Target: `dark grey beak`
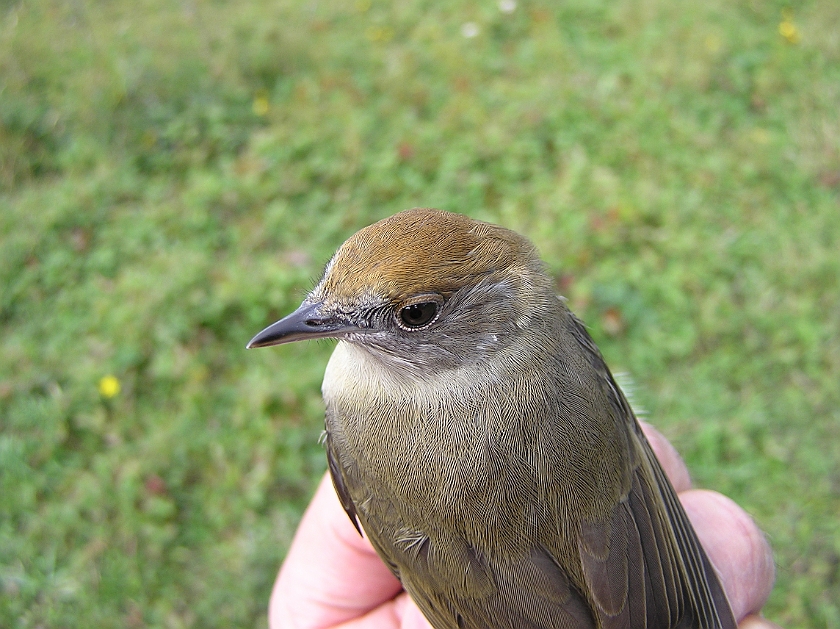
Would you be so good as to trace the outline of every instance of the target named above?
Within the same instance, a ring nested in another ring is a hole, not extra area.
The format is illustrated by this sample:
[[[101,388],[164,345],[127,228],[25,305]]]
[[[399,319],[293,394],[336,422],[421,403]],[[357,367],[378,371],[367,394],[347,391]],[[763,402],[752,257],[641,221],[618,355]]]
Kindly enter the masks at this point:
[[[332,314],[321,314],[322,305],[320,302],[312,303],[304,302],[298,309],[255,335],[247,345],[247,349],[272,346],[296,341],[329,337],[337,337],[346,332],[358,331],[358,327]]]

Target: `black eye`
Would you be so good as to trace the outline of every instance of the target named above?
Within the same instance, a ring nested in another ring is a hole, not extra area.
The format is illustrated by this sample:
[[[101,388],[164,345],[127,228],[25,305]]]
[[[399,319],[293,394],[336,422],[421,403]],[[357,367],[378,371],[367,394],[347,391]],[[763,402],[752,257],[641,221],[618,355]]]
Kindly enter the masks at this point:
[[[417,329],[427,325],[434,320],[438,312],[439,303],[433,302],[422,302],[405,306],[399,312],[398,317],[400,325],[407,329]]]

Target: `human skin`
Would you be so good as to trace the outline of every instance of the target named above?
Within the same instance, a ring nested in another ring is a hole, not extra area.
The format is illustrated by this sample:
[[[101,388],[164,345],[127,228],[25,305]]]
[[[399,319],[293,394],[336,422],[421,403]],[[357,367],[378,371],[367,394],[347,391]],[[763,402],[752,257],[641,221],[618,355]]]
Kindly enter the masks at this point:
[[[325,476],[303,518],[273,588],[269,609],[269,625],[274,629],[432,629],[428,623],[401,587],[399,582],[381,561],[367,540],[358,534],[338,501],[329,479]],[[764,536],[747,513],[727,497],[713,491],[692,489],[688,471],[675,449],[661,434],[649,425],[642,423],[643,430],[679,496],[703,546],[718,571],[740,629],[771,629],[777,626],[758,615],[771,590],[775,573],[771,550]]]

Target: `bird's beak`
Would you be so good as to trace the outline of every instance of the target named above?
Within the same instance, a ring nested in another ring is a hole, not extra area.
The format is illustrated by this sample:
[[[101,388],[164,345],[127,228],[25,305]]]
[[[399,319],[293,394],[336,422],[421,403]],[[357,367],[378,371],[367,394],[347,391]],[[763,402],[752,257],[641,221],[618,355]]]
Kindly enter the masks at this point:
[[[345,319],[338,317],[331,313],[322,312],[323,304],[319,302],[311,303],[305,301],[297,310],[264,329],[251,339],[246,348],[250,349],[277,345],[302,340],[341,336],[345,332],[357,331],[360,329]]]

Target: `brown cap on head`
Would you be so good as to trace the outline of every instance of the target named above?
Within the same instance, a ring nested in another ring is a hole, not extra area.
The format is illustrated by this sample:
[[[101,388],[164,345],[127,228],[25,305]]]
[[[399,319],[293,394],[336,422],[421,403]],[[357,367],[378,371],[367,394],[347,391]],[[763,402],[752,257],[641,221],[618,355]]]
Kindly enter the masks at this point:
[[[528,240],[512,231],[460,215],[434,209],[417,208],[404,211],[366,227],[349,238],[338,250],[328,266],[321,288],[322,294],[341,299],[372,292],[397,302],[419,292],[437,292],[445,295],[474,282],[477,278],[493,272],[511,270],[531,264],[537,259],[536,251]]]

